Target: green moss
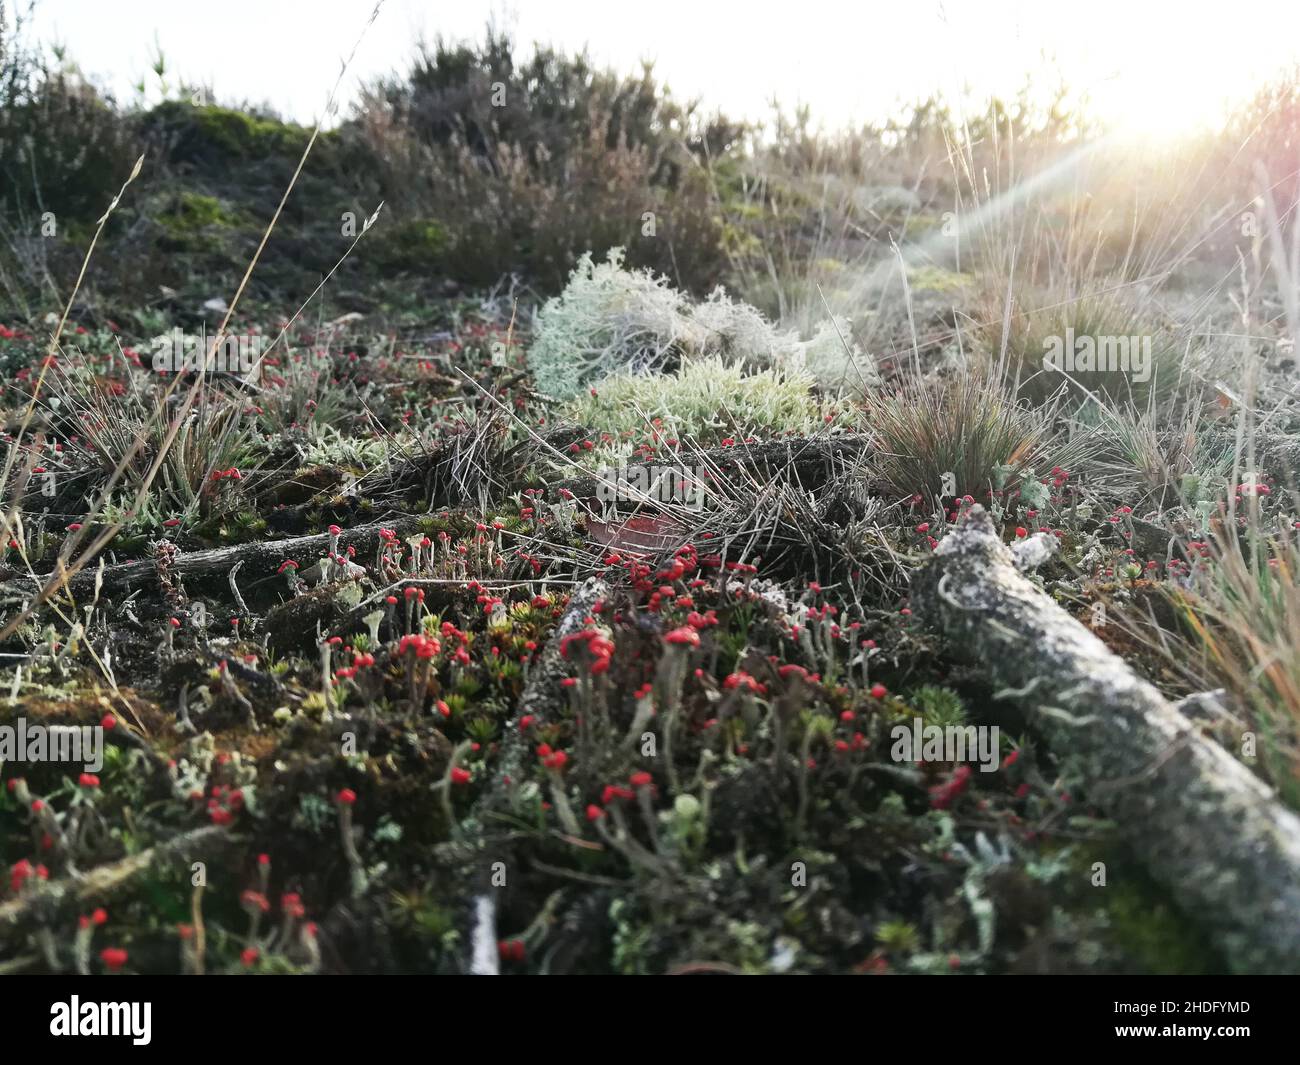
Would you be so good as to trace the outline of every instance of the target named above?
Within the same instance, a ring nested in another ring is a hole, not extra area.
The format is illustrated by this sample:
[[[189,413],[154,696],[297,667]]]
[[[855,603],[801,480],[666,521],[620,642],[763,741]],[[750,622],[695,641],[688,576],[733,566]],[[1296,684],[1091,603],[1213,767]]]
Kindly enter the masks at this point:
[[[716,357],[688,362],[676,375],[621,374],[604,379],[594,391],[575,398],[565,412],[577,424],[585,426],[597,436],[595,448],[582,454],[580,460],[594,470],[627,456],[636,442],[647,441],[656,430],[661,439],[689,439],[706,446],[715,445],[725,438],[770,437],[790,432],[809,432],[817,426],[819,410],[808,389],[809,379],[803,374],[767,370],[748,374],[742,365]]]
[[[185,190],[181,192],[170,209],[158,216],[158,221],[174,236],[189,236],[211,227],[231,227],[238,224],[238,215],[228,208],[216,197]]]
[[[170,143],[169,158],[174,163],[206,164],[215,161],[246,160],[256,162],[272,159],[295,161],[305,149],[311,136],[311,129],[271,117],[213,105],[196,107],[182,101],[167,101],[151,111],[145,120],[145,127]],[[319,133],[313,152],[316,173],[321,173],[322,155],[333,156],[341,141],[337,130]]]
[[[193,118],[197,129],[207,141],[226,152],[243,157],[260,157],[272,154],[290,153],[302,154],[311,132],[303,127],[266,118],[256,117],[240,111],[211,105],[193,109]]]
[[[399,223],[389,229],[387,239],[381,243],[379,254],[387,265],[409,269],[433,269],[440,266],[450,245],[450,239],[445,227],[436,220],[428,218],[418,218]]]
[[[960,292],[970,283],[970,277],[930,265],[923,265],[908,270],[908,281],[913,290],[923,290],[944,293]]]
[[[1158,975],[1192,975],[1227,972],[1226,966],[1194,924],[1170,902],[1167,892],[1154,882],[1140,863],[1122,850],[1094,848],[1090,851],[1080,851],[1077,868],[1079,877],[1090,877],[1092,864],[1099,860],[1107,866],[1107,884],[1090,889],[1096,893],[1113,941],[1137,971]]]

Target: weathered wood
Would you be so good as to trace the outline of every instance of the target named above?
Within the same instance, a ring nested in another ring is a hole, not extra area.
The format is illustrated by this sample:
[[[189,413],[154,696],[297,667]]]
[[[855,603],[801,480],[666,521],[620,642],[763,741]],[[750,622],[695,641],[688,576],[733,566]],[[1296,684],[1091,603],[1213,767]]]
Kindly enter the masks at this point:
[[[985,665],[996,684],[1025,708],[1032,725],[1071,774],[1081,779],[1089,800],[1109,812],[1150,872],[1205,929],[1234,970],[1242,972],[1300,972],[1300,817],[1276,801],[1272,790],[1214,741],[1205,737],[1172,705],[1018,570],[1016,556],[1000,541],[987,514],[976,505],[963,523],[944,539],[913,582],[913,609],[946,636],[958,652]]]
[[[520,718],[531,713],[541,721],[555,720],[567,700],[561,682],[571,671],[562,654],[563,639],[581,629],[596,603],[607,595],[607,584],[598,578],[590,578],[570,596],[563,615],[531,671],[518,706],[503,731],[497,768],[488,790],[461,826],[462,839],[457,844],[464,861],[477,863],[477,886],[466,915],[466,939],[471,949],[465,970],[477,975],[497,975],[495,890],[491,885],[489,867],[494,862],[512,862],[512,846],[503,838],[488,846],[488,819],[507,810],[516,787],[526,774],[524,762],[535,734],[520,728]]]
[[[0,904],[0,940],[38,924],[50,924],[61,920],[70,921],[77,912],[91,904],[106,901],[129,886],[158,862],[172,860],[185,865],[188,879],[188,863],[197,859],[211,860],[214,855],[233,841],[225,827],[208,825],[184,833],[138,853],[90,870],[80,876],[69,877],[40,886],[30,894]]]
[[[248,578],[255,580],[272,575],[284,559],[319,558],[329,549],[330,534],[322,533],[277,540],[260,541],[219,548],[179,553],[169,571],[180,579],[226,577],[237,564],[245,564]],[[348,529],[340,538],[341,547],[353,546],[363,553],[372,551],[379,545],[380,529],[390,529],[400,537],[419,528],[422,516],[396,515],[390,520]],[[102,579],[104,590],[119,590],[148,584],[157,580],[157,566],[152,558],[105,566]],[[74,593],[83,593],[95,587],[96,563],[82,568],[67,582]],[[42,585],[49,577],[42,574]]]

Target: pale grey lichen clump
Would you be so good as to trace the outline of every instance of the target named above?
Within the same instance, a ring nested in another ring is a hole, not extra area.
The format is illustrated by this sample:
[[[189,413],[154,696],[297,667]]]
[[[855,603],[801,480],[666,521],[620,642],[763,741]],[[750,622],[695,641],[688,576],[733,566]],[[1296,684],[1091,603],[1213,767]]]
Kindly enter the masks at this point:
[[[622,266],[622,249],[613,249],[605,263],[594,264],[589,253],[582,256],[561,294],[548,300],[537,314],[535,338],[527,356],[538,390],[558,398],[571,398],[586,384],[621,369],[643,370],[657,368],[690,330],[683,297],[662,278],[656,278],[647,271],[627,271]]]
[[[615,249],[599,264],[587,253],[580,259],[563,291],[540,308],[528,360],[539,391],[557,398],[570,399],[592,383],[621,371],[642,372],[657,370],[668,362],[713,357],[742,362],[755,369],[776,369],[792,373],[807,371],[822,386],[830,389],[863,387],[879,380],[873,361],[852,343],[848,319],[822,322],[810,338],[776,327],[751,305],[732,300],[723,288],[716,289],[704,302],[695,303],[649,271],[624,269],[622,249]]]
[[[1203,736],[1148,683],[1018,571],[1012,551],[999,539],[988,515],[977,505],[963,523],[943,541],[913,581],[912,600],[917,615],[939,629],[959,653],[985,665],[1003,697],[1013,698],[1031,712],[1031,722],[1061,760],[1067,775],[1079,781],[1090,801],[1107,809],[1153,876],[1163,881],[1184,908],[1199,917],[1234,969],[1245,972],[1294,971],[1300,968],[1300,818],[1277,802],[1269,788],[1216,742]]]

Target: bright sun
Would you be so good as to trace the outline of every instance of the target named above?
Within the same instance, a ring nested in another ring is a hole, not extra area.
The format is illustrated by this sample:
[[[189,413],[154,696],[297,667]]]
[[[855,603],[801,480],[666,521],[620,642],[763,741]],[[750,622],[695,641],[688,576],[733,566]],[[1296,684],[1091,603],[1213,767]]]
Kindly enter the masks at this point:
[[[1091,110],[1120,136],[1163,141],[1218,128],[1232,110],[1249,100],[1267,81],[1281,73],[1289,61],[1286,49],[1261,47],[1259,41],[1220,32],[1214,23],[1189,18],[1179,25],[1163,25],[1163,34],[1141,47],[1129,40],[1104,53],[1102,62],[1074,68],[1072,73],[1091,101]]]
[[[1121,137],[1162,141],[1179,138],[1220,126],[1232,105],[1248,99],[1255,87],[1251,71],[1245,70],[1232,86],[1223,78],[1202,82],[1167,79],[1154,72],[1117,76],[1112,83],[1096,86],[1092,98],[1096,113]]]

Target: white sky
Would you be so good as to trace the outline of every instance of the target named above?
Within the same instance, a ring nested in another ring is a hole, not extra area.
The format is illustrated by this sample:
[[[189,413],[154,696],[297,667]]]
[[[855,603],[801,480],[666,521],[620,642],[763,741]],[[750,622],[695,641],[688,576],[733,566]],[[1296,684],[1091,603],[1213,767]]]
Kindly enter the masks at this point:
[[[359,81],[403,67],[419,36],[477,37],[491,14],[512,25],[525,45],[539,39],[573,51],[587,44],[594,59],[631,72],[646,57],[679,96],[696,96],[736,117],[762,117],[773,94],[787,106],[807,101],[816,119],[829,126],[880,118],[932,90],[1011,94],[1030,75],[1056,69],[1075,90],[1088,93],[1097,116],[1137,134],[1177,133],[1215,117],[1224,101],[1246,96],[1259,79],[1300,60],[1300,2],[1293,0],[1001,0],[790,0],[528,0],[508,8],[496,0],[387,0],[362,43],[341,89],[343,101],[352,99]],[[315,118],[375,4],[371,0],[38,0],[32,31],[38,40],[60,40],[82,68],[128,100],[132,83],[147,75],[155,35],[175,75],[212,86],[220,99],[249,98],[304,122]]]

